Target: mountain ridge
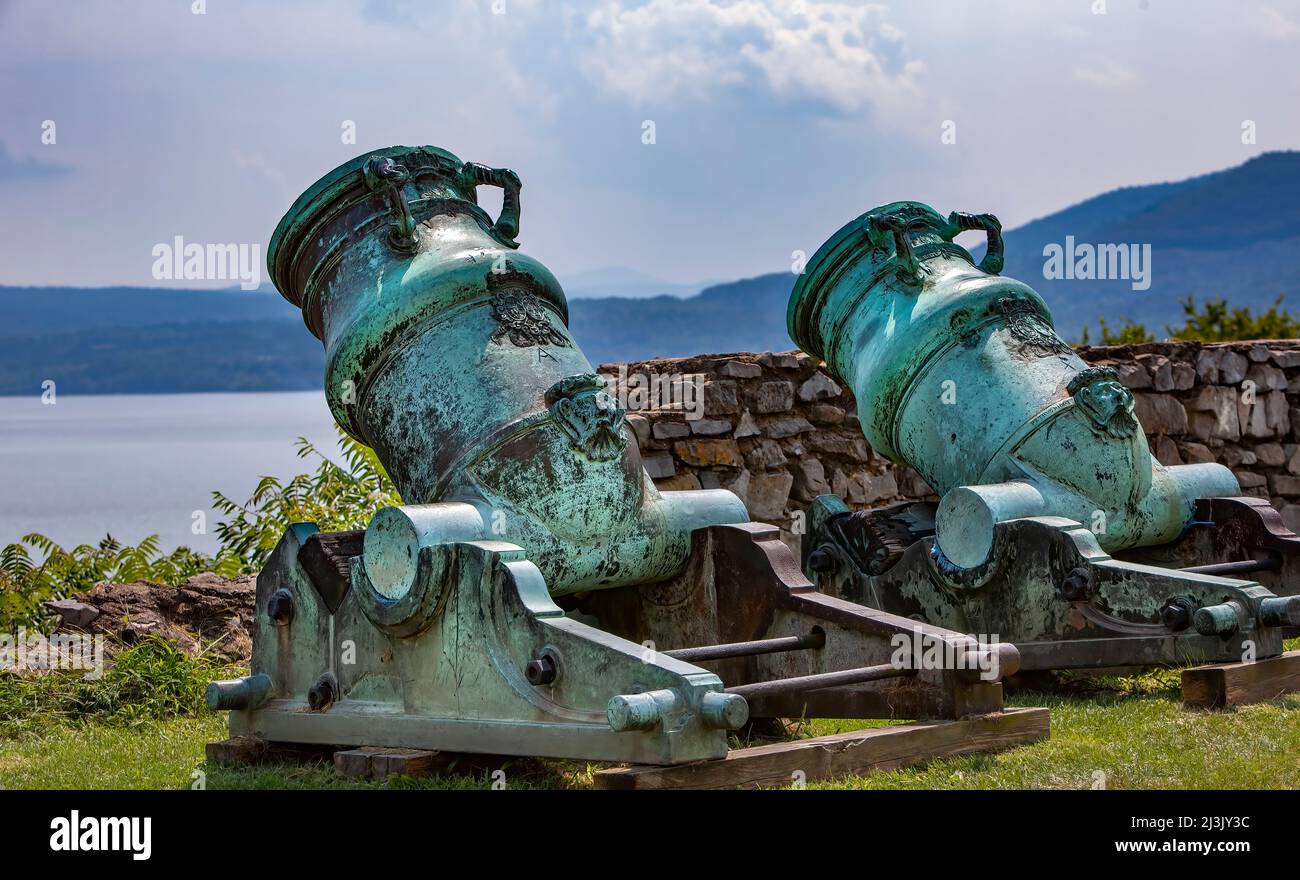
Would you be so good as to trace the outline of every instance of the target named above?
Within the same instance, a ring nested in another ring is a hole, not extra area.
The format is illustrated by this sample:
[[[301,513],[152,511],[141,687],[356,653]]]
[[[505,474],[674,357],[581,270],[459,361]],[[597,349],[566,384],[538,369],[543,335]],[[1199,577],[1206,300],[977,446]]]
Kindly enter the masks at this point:
[[[1005,231],[1005,275],[1023,281],[1042,293],[1064,338],[1077,340],[1084,327],[1104,319],[1113,326],[1129,318],[1161,336],[1166,325],[1181,323],[1180,301],[1190,295],[1201,301],[1221,295],[1235,305],[1260,310],[1300,293],[1300,237],[1300,151],[1265,152],[1239,165],[1189,178],[1113,189]],[[324,359],[320,343],[303,328],[300,312],[273,292],[124,287],[73,288],[53,287],[0,287],[0,395],[37,394],[44,379],[55,378],[62,393],[122,393],[249,390],[308,390],[320,387]],[[786,350],[793,347],[785,327],[786,304],[796,276],[782,271],[708,286],[695,295],[583,296],[570,299],[570,330],[593,364],[726,351]],[[1068,235],[1078,243],[1150,245],[1150,289],[1135,291],[1133,279],[1070,279],[1045,277],[1045,247],[1064,244]],[[611,269],[587,274],[636,281],[643,273]],[[978,260],[983,245],[971,249]]]

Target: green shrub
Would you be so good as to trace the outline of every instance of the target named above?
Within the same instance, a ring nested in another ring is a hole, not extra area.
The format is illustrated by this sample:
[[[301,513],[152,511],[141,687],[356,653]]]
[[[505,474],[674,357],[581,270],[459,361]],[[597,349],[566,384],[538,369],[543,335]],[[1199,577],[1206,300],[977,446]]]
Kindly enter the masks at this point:
[[[1260,339],[1290,339],[1300,335],[1300,321],[1282,308],[1283,297],[1279,296],[1269,310],[1259,315],[1254,315],[1249,307],[1230,308],[1222,297],[1208,301],[1199,309],[1190,295],[1183,303],[1184,321],[1182,327],[1165,327],[1172,339],[1214,342]]]
[[[164,555],[158,548],[159,536],[151,536],[134,546],[124,546],[108,535],[97,545],[81,545],[68,551],[40,533],[26,535],[19,543],[6,545],[0,552],[0,625],[8,631],[21,626],[42,628],[49,615],[41,608],[41,602],[87,591],[100,582],[125,583],[144,579],[175,586],[195,574],[217,568],[216,560],[183,547]]]
[[[1222,297],[1207,301],[1200,307],[1190,295],[1182,304],[1184,320],[1180,327],[1165,326],[1169,340],[1213,342],[1238,341],[1260,339],[1290,339],[1300,336],[1300,320],[1282,308],[1283,297],[1279,296],[1268,311],[1256,316],[1249,307],[1231,308]],[[1100,344],[1109,345],[1138,344],[1156,341],[1154,335],[1143,325],[1124,317],[1117,329],[1112,330],[1104,318],[1099,321],[1102,339]],[[1085,324],[1079,341],[1080,345],[1090,345],[1090,328]]]
[[[219,492],[213,492],[215,509],[230,518],[215,526],[222,545],[218,560],[234,560],[243,572],[256,572],[292,522],[315,522],[323,532],[363,528],[379,508],[401,504],[401,499],[373,450],[348,436],[340,428],[338,441],[344,464],[339,465],[322,454],[304,437],[297,440],[299,459],[318,458],[315,472],[296,476],[284,483],[272,476],[263,478],[248,501],[241,506]]]
[[[1099,319],[1102,345],[1118,345],[1146,343],[1156,341],[1145,326],[1134,322],[1125,317],[1117,329],[1112,329],[1105,319]],[[1078,345],[1091,345],[1089,327],[1085,324]]]
[[[0,735],[38,731],[57,724],[76,723],[91,719],[101,723],[122,724],[181,716],[194,716],[206,710],[204,695],[208,682],[240,673],[204,656],[191,658],[161,636],[151,636],[134,645],[120,648],[97,681],[86,678],[83,670],[63,670],[21,675],[0,671]]]

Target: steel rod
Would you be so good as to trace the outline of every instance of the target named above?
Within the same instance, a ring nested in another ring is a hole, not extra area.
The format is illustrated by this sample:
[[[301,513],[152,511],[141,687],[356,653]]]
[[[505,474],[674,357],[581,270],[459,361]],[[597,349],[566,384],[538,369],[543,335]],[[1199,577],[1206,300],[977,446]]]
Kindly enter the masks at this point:
[[[1242,574],[1260,571],[1270,571],[1275,570],[1279,567],[1279,563],[1276,559],[1260,560],[1250,560],[1216,563],[1177,569],[1183,572],[1200,574],[1221,575]]]
[[[689,662],[696,662],[749,656],[790,651],[822,648],[825,643],[825,635],[820,632],[813,632],[806,635],[712,645],[679,649],[662,652],[666,656]]]
[[[748,700],[839,686],[914,675],[916,670],[899,668],[889,664],[754,683],[727,688],[726,692],[741,695]]]

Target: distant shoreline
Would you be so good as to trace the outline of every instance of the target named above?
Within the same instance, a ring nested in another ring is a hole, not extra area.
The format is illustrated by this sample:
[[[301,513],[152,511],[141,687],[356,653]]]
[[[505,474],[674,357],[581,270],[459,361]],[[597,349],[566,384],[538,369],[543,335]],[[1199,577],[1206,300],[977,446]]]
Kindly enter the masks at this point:
[[[324,391],[321,385],[309,387],[224,389],[208,389],[198,390],[176,389],[136,391],[125,391],[117,390],[105,391],[57,392],[58,398],[71,398],[146,397],[234,394],[295,394],[316,392],[323,395]],[[0,400],[17,400],[42,397],[42,392],[39,388],[33,392],[23,394],[7,392],[0,393]]]
[[[242,503],[266,474],[286,479],[315,469],[315,460],[303,461],[296,440],[305,435],[321,454],[338,459],[337,431],[323,391],[191,394],[59,395],[54,405],[42,405],[39,396],[0,398],[0,484],[6,486],[0,510],[0,548],[32,532],[43,534],[65,547],[98,543],[107,533],[125,544],[135,544],[151,534],[158,534],[165,549],[183,546],[211,554],[218,546],[212,491],[219,490]],[[195,511],[206,515],[206,529],[197,534],[194,529]]]

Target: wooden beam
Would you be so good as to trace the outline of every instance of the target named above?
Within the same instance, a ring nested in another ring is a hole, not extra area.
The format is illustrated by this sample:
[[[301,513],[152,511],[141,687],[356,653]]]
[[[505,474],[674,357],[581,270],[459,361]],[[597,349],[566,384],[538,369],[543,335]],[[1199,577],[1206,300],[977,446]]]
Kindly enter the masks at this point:
[[[1214,709],[1273,700],[1287,693],[1300,691],[1300,651],[1291,651],[1279,656],[1246,663],[1212,664],[1186,669],[1182,673],[1183,708]]]
[[[205,747],[206,760],[217,763],[251,765],[261,762],[265,757],[268,745],[265,741],[253,736],[237,736],[225,740],[207,743]]]
[[[811,781],[909,766],[938,757],[990,752],[1045,739],[1049,736],[1049,710],[1041,708],[1017,708],[969,719],[916,723],[863,730],[733,750],[724,759],[671,766],[640,765],[602,770],[593,774],[596,789],[703,789],[789,786],[795,780]]]
[[[401,748],[363,747],[334,753],[335,770],[342,775],[357,778],[382,778],[394,775],[423,776],[434,775],[446,770],[455,757],[435,751]]]
[[[216,742],[210,742],[205,745],[206,760],[216,763],[251,765],[270,763],[297,763],[328,760],[335,747],[310,744],[300,744],[276,742],[269,742],[257,736],[243,735]]]
[[[364,530],[338,532],[318,532],[310,536],[298,551],[297,558],[331,613],[337,610],[350,587],[350,558],[362,554],[364,547]]]

